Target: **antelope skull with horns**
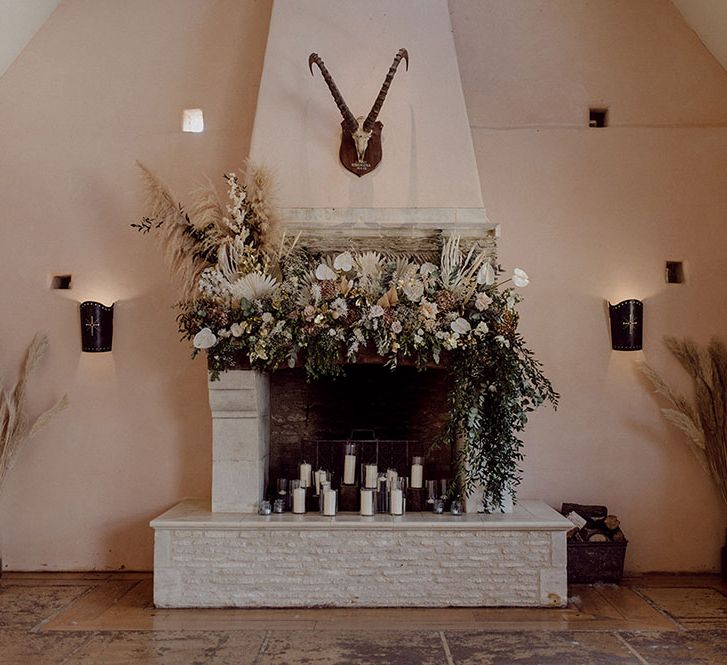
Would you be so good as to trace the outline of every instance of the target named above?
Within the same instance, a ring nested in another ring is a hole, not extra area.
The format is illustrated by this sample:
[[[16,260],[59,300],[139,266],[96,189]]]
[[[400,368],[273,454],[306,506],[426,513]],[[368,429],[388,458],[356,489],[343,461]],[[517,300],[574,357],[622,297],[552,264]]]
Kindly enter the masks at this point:
[[[355,117],[344,100],[325,64],[318,54],[312,53],[309,57],[309,68],[313,75],[313,63],[318,66],[342,116],[342,135],[339,156],[344,167],[359,177],[373,170],[379,163],[382,156],[381,137],[382,123],[377,119],[398,66],[402,59],[406,61],[406,68],[408,72],[409,58],[407,49],[401,48],[397,53],[368,116]]]

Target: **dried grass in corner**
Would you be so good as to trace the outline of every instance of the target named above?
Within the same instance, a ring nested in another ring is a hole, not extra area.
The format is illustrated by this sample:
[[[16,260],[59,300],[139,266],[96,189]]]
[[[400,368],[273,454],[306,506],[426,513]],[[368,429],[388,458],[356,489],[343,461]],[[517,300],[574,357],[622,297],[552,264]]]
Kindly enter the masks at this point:
[[[24,361],[19,378],[15,385],[9,389],[0,382],[0,491],[4,480],[14,463],[25,442],[31,438],[55,416],[67,406],[68,401],[65,395],[53,406],[32,421],[27,412],[26,393],[29,379],[47,351],[48,343],[46,334],[38,333],[31,342]]]

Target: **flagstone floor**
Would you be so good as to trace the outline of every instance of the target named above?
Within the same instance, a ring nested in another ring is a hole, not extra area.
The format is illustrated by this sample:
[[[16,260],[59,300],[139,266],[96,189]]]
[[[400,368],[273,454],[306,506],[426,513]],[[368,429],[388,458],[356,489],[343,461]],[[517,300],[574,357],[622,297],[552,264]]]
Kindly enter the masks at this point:
[[[39,574],[5,573],[0,579],[0,665],[78,665],[157,664],[170,665],[381,665],[601,665],[727,665],[727,585],[717,576],[650,575],[626,580],[622,586],[572,586],[568,609],[453,609],[157,610],[152,605],[152,575],[139,573]]]

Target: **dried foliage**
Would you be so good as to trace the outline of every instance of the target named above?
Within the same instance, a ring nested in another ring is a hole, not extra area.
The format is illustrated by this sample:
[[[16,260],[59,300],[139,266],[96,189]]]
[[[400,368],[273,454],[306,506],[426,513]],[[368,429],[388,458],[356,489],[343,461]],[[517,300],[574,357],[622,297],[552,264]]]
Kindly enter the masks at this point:
[[[244,186],[240,188],[237,175],[231,174],[226,176],[233,205],[224,207],[213,184],[209,181],[193,190],[188,209],[176,202],[163,182],[144,165],[137,161],[145,184],[149,214],[131,226],[143,233],[152,233],[157,239],[173,278],[179,289],[180,300],[191,300],[198,296],[197,289],[202,272],[222,259],[235,257],[239,230],[237,220],[249,216],[255,219],[256,242],[267,252],[279,251],[282,240],[279,233],[279,220],[275,211],[272,179],[266,170],[247,164],[241,175]]]
[[[26,441],[31,438],[67,405],[67,396],[62,397],[56,404],[32,421],[26,412],[26,392],[29,379],[47,351],[48,342],[46,335],[38,333],[30,344],[18,381],[11,389],[7,389],[0,383],[0,489],[6,475],[12,467],[18,453]]]
[[[242,363],[264,373],[303,364],[310,379],[341,376],[344,364],[357,362],[359,355],[374,352],[392,369],[403,359],[423,369],[440,361],[446,352],[451,362],[450,421],[440,440],[453,449],[462,484],[453,491],[469,494],[477,485],[483,485],[484,509],[496,510],[518,483],[522,441],[517,437],[527,422],[528,414],[547,401],[557,405],[558,396],[517,330],[516,307],[521,297],[508,283],[517,288],[527,286],[528,276],[517,267],[510,278],[496,282],[501,269],[491,260],[491,250],[476,243],[463,244],[459,236],[440,237],[434,262],[419,259],[405,246],[397,256],[374,249],[328,253],[299,246],[279,232],[268,173],[248,167],[241,179],[235,174],[226,175],[229,201],[223,210],[211,185],[198,191],[187,216],[157,179],[145,171],[151,194],[152,215],[134,226],[142,231],[160,231],[171,267],[187,290],[178,306],[180,332],[194,344],[195,353],[204,350],[213,377]],[[178,266],[187,256],[189,267]]]
[[[667,347],[693,380],[695,400],[691,401],[668,386],[652,367],[643,362],[640,367],[659,395],[665,398],[673,408],[663,408],[662,413],[666,419],[685,433],[689,447],[703,466],[712,476],[726,504],[727,503],[727,350],[722,342],[714,337],[705,348],[701,348],[693,341],[666,337],[664,341]]]

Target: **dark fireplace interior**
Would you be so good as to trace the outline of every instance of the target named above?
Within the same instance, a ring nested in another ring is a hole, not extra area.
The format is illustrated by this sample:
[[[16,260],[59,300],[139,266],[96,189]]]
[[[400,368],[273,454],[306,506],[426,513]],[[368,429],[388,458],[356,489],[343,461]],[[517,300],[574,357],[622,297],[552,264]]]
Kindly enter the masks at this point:
[[[380,444],[359,442],[359,462],[371,462],[377,453],[380,472],[393,467],[402,475],[408,475],[412,455],[424,456],[425,479],[451,478],[451,451],[447,445],[435,446],[447,415],[448,373],[440,369],[418,370],[412,367],[400,367],[393,371],[380,365],[356,365],[345,367],[346,374],[343,378],[307,381],[304,370],[297,368],[278,371],[271,376],[271,439],[269,481],[274,484],[278,478],[298,478],[298,464],[305,460],[317,467],[338,472],[343,462],[345,440],[352,438],[368,439],[372,430]]]

